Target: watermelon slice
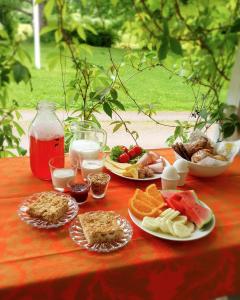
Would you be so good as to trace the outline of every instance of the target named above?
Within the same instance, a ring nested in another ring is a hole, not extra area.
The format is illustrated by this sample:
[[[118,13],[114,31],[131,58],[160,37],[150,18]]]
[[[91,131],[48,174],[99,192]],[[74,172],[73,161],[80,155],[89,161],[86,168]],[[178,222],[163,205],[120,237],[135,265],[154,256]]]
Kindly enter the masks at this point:
[[[194,191],[183,191],[181,192],[177,192],[173,193],[168,197],[165,200],[168,206],[176,210],[177,210],[183,215],[187,216],[188,219],[196,224],[199,229],[203,227],[206,224],[212,219],[212,212],[208,208],[204,207],[200,204]]]
[[[173,194],[168,198],[165,199],[166,202],[169,207],[175,210],[177,210],[182,214],[184,215],[185,214],[185,210],[184,206],[183,206],[181,201],[182,197],[177,194],[179,193],[174,193],[176,194]]]

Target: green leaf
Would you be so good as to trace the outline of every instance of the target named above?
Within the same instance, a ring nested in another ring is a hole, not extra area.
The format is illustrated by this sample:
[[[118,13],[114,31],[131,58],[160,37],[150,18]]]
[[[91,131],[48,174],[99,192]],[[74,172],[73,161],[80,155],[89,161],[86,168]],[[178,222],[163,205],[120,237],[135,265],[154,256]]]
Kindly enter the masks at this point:
[[[1,149],[4,142],[4,136],[0,131],[0,143]]]
[[[55,25],[51,25],[45,26],[41,29],[40,34],[41,35],[43,35],[49,32],[56,30],[58,28],[56,23]]]
[[[106,144],[103,148],[103,152],[110,152],[111,148],[107,145]]]
[[[230,115],[230,119],[234,122],[239,122],[240,120],[239,116],[237,114],[233,113]]]
[[[29,70],[24,66],[21,63],[17,62],[13,65],[12,69],[13,71],[13,75],[16,82],[17,83],[22,82],[20,81],[28,82],[31,77]]]
[[[205,123],[207,122],[203,121],[198,123],[195,125],[195,128],[201,129],[205,127],[204,126],[207,124]]]
[[[31,57],[28,52],[24,50],[25,49],[19,47],[17,51],[17,55],[19,56],[19,60],[22,62],[28,64],[26,63],[31,63],[32,61]]]
[[[125,111],[125,107],[124,106],[120,101],[116,100],[112,100],[111,102],[115,104],[120,110]]]
[[[171,136],[166,139],[166,143],[167,141],[168,146],[172,146],[175,141],[175,139],[174,135]]]
[[[169,29],[168,24],[166,19],[164,19],[163,22],[163,31],[164,37],[168,38],[169,36]]]
[[[85,7],[87,6],[87,0],[81,0],[82,5]]]
[[[77,31],[78,34],[80,38],[82,38],[85,42],[86,38],[86,35],[84,29],[83,30],[82,26],[78,26]]]
[[[44,6],[44,14],[47,19],[49,18],[53,10],[54,4],[55,4],[55,0],[48,0],[46,4]]]
[[[115,7],[117,5],[118,1],[119,0],[111,0],[112,7],[113,5]]]
[[[159,60],[164,60],[167,56],[167,55],[169,48],[169,39],[165,37],[163,37],[161,41],[161,45],[158,51],[158,56]]]
[[[49,70],[52,70],[60,63],[59,56],[54,56],[53,58],[48,61],[48,66]]]
[[[235,129],[235,127],[233,123],[224,123],[222,126],[223,137],[224,139],[229,137],[234,133]]]
[[[118,130],[120,129],[123,124],[121,121],[120,123],[116,124],[113,129],[113,133],[114,133]]]
[[[91,116],[91,120],[95,123],[96,123],[99,128],[101,128],[101,125],[98,120],[95,116],[95,115],[92,114]]]
[[[84,28],[85,29],[89,30],[91,32],[95,35],[97,35],[98,34],[96,30],[95,31],[94,27],[89,24],[83,24]]]
[[[171,36],[170,41],[170,47],[172,51],[173,52],[178,55],[182,55],[182,48],[180,43],[176,38],[172,38]]]
[[[111,118],[112,118],[112,109],[108,103],[106,102],[104,102],[103,105],[103,109],[106,114]]]
[[[174,135],[175,140],[181,133],[181,126],[178,126],[175,128]]]
[[[14,120],[13,123],[19,135],[21,136],[25,133],[21,126],[16,122]]]
[[[78,99],[80,95],[78,92],[74,95],[73,101],[74,99],[75,103]]]
[[[115,89],[111,89],[110,93],[112,98],[112,100],[116,100],[118,96],[118,94],[116,90]]]
[[[62,34],[61,30],[60,29],[54,32],[56,33],[53,35],[55,35],[55,39],[57,43],[61,41],[63,37]]]
[[[206,122],[208,115],[208,111],[206,109],[202,109],[199,114],[200,114],[201,118],[205,120]]]
[[[137,140],[139,137],[139,135],[137,131],[131,131],[131,135]]]
[[[18,154],[22,156],[26,155],[27,151],[27,150],[21,147],[17,147],[17,150]]]
[[[234,23],[231,27],[231,32],[239,32],[240,30],[240,18],[236,19]]]

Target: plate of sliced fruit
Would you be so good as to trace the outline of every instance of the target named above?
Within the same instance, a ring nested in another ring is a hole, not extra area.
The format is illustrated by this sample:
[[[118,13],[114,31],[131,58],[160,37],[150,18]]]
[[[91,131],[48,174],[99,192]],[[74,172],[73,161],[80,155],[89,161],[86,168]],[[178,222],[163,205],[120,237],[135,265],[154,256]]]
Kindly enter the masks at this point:
[[[193,190],[185,191],[175,190],[159,191],[154,183],[152,184],[143,191],[137,188],[129,203],[129,210],[128,210],[130,217],[135,224],[144,231],[152,235],[163,239],[175,241],[187,241],[196,240],[204,237],[211,233],[215,226],[215,217],[211,209],[203,202],[199,200],[196,194]]]
[[[128,148],[124,146],[116,146],[112,148],[109,156],[106,157],[105,162],[105,167],[114,174],[127,179],[143,181],[149,180],[153,180],[161,178],[161,175],[164,168],[170,164],[165,158],[161,156],[157,153],[153,151],[148,151],[138,146]]]

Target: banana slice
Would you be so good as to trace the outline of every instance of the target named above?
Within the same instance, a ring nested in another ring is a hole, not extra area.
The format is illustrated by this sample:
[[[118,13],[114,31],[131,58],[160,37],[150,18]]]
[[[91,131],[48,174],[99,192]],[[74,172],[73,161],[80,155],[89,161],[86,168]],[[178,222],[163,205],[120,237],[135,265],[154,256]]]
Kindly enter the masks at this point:
[[[180,215],[176,217],[173,221],[175,222],[179,222],[183,224],[187,224],[187,217],[182,215]]]
[[[173,220],[181,213],[178,211],[173,210],[173,212],[167,216],[167,220]],[[165,216],[164,218],[166,218]]]
[[[191,222],[188,222],[184,225],[186,225],[191,233],[193,233],[195,229],[195,225]]]
[[[142,226],[146,228],[147,229],[154,231],[158,231],[159,227],[158,223],[156,219],[156,218],[147,217],[147,216],[143,218],[142,222]]]
[[[172,213],[173,209],[169,208],[167,209],[160,214],[160,217],[164,217]]]
[[[144,217],[142,222],[142,226],[149,230],[154,231],[161,231],[164,233],[168,233],[174,236],[176,236],[180,238],[185,238],[191,236],[191,234],[195,229],[195,227],[193,223],[188,221],[186,216],[180,215],[180,212],[170,208],[162,212],[160,216],[156,218],[148,217]]]
[[[168,228],[169,233],[174,236],[175,234],[173,228],[173,222],[171,220],[167,220],[166,223],[166,225]]]
[[[191,233],[188,227],[185,225],[179,222],[175,222],[174,224],[173,222],[173,230],[176,236],[181,238],[185,238],[190,236],[191,234]]]
[[[177,211],[170,208],[171,209],[168,209],[160,214],[160,217],[165,218],[167,221],[167,219],[172,220],[180,214],[181,213]]]
[[[166,223],[166,219],[164,218],[159,217],[158,220],[158,225],[160,230],[165,233],[170,233],[168,229],[168,227]]]

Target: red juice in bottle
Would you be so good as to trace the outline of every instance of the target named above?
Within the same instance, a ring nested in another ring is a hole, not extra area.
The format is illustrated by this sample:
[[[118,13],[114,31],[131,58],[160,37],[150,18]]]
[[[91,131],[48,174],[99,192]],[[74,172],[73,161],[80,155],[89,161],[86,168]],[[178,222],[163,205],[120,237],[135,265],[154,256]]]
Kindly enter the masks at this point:
[[[51,180],[51,174],[49,164],[49,160],[55,157],[61,157],[62,155],[63,161],[62,159],[63,164],[60,168],[64,166],[64,129],[55,112],[55,104],[50,102],[44,101],[38,103],[37,108],[37,113],[31,125],[29,130],[30,158],[30,165],[33,175],[40,179],[45,180]]]
[[[64,137],[59,137],[49,140],[44,140],[36,139],[35,137],[31,136],[30,137],[30,164],[33,175],[39,178],[40,179],[46,180],[50,180],[51,179],[51,175],[49,165],[49,160],[54,157],[59,156],[63,156],[64,158]],[[58,167],[62,167],[64,166],[60,166]]]

